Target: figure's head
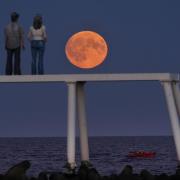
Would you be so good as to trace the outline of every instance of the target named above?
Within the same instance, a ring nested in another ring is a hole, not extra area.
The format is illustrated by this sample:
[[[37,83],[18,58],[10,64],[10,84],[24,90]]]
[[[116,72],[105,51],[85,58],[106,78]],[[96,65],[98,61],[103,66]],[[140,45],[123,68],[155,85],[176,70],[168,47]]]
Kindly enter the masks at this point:
[[[11,22],[17,22],[19,18],[19,14],[16,12],[12,12],[11,15]]]
[[[42,16],[38,14],[38,15],[35,16],[33,20],[33,25],[34,29],[40,29],[43,23],[42,18]]]

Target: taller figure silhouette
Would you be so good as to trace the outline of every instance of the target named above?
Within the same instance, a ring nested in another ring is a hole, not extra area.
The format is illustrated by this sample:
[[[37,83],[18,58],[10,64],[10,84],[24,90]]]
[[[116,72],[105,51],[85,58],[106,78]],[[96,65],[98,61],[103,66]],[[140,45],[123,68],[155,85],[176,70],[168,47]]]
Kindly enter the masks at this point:
[[[11,21],[5,28],[5,32],[4,30],[5,36],[5,48],[7,52],[7,58],[6,67],[5,71],[6,75],[11,75],[14,73],[15,75],[19,75],[21,74],[21,70],[20,65],[21,60],[20,56],[22,47],[24,50],[24,35],[23,28],[18,24],[19,14],[15,12],[14,11],[11,15]],[[13,56],[14,58],[14,63],[13,60]]]

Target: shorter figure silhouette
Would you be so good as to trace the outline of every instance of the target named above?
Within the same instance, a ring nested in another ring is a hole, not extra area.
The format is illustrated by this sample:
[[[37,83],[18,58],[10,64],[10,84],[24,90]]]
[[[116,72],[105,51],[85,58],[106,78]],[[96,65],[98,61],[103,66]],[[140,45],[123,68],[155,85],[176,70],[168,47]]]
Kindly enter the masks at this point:
[[[46,29],[44,25],[43,24],[42,16],[41,15],[37,15],[34,17],[33,24],[30,28],[28,35],[28,39],[30,40],[31,46],[32,59],[31,68],[31,73],[34,74],[44,74],[44,67],[43,62],[44,56],[45,46],[47,39]]]

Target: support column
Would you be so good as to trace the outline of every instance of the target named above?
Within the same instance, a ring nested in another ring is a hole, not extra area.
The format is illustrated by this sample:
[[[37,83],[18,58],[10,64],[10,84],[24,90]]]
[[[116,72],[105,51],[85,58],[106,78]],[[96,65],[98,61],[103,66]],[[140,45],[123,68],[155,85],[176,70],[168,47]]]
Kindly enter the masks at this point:
[[[178,165],[180,165],[180,126],[178,114],[176,106],[174,97],[173,92],[173,90],[171,82],[162,82],[162,84],[164,88],[165,95],[168,108],[171,124],[172,128],[173,136],[175,143],[176,150],[177,154],[178,161]]]
[[[67,157],[68,167],[70,170],[74,170],[76,166],[75,159],[75,131],[76,111],[76,82],[67,82],[68,90],[68,99],[67,122]]]
[[[180,94],[179,83],[177,82],[173,82],[172,84],[173,92],[174,96],[177,109],[179,117],[180,119]]]
[[[78,82],[77,85],[77,106],[78,118],[80,133],[80,142],[81,154],[81,158],[82,164],[89,165],[89,151],[88,140],[87,123],[86,117],[85,100],[85,95],[84,86],[85,82]]]

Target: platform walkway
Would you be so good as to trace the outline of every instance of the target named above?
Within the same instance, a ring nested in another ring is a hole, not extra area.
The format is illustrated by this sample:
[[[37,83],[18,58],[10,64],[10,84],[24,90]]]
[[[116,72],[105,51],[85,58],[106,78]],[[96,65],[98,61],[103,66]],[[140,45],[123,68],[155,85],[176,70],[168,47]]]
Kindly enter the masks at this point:
[[[120,74],[73,74],[39,75],[22,75],[4,76],[0,76],[0,83],[24,83],[57,82],[63,82],[67,84],[68,97],[67,98],[68,103],[67,118],[67,161],[71,170],[76,167],[75,154],[75,134],[76,114],[79,122],[80,137],[81,159],[82,163],[89,163],[89,153],[88,136],[86,115],[85,100],[85,95],[84,86],[86,82],[100,82],[115,81],[119,82],[124,81],[157,81],[161,83],[163,87],[167,104],[175,144],[177,155],[178,163],[180,163],[180,109],[180,93],[179,86],[180,78],[179,74],[163,73],[124,73]]]

